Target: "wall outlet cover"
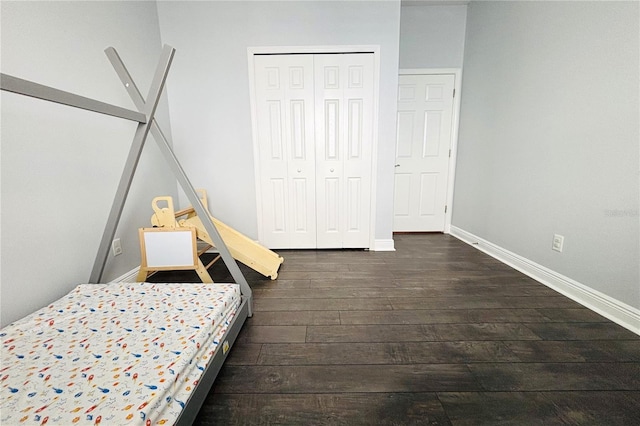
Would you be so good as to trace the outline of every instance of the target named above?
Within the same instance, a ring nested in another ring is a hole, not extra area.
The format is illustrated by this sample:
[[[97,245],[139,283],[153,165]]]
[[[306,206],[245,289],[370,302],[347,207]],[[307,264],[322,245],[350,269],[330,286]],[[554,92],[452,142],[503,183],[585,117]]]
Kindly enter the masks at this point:
[[[563,250],[564,236],[559,235],[555,234],[553,238],[552,247],[553,250],[558,252],[562,252]]]
[[[118,238],[119,239],[114,239],[112,243],[112,247],[113,255],[116,256],[122,254],[122,249],[120,239]]]

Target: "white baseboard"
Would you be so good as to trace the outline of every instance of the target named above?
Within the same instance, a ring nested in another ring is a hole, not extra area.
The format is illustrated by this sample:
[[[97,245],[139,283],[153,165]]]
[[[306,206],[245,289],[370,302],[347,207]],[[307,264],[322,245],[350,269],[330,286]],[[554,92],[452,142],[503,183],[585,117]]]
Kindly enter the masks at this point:
[[[394,239],[376,239],[374,242],[374,247],[370,250],[375,251],[395,251],[394,243]]]
[[[572,279],[547,268],[457,227],[451,225],[451,235],[523,273],[558,292],[635,333],[640,335],[640,310],[604,294]]]
[[[109,282],[112,282],[110,283],[131,282],[136,282],[137,275],[140,269],[140,267],[138,266],[130,271],[115,279]]]

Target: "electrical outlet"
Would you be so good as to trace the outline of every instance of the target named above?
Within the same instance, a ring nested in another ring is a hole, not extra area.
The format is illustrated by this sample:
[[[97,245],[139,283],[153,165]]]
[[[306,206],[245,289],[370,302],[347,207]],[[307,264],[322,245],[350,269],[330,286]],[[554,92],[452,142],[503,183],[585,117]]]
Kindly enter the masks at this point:
[[[114,239],[112,243],[112,247],[113,255],[116,256],[117,256],[123,253],[120,240],[118,237],[118,239]]]
[[[556,234],[553,236],[552,249],[553,250],[558,252],[562,252],[563,250],[564,236],[563,236]]]

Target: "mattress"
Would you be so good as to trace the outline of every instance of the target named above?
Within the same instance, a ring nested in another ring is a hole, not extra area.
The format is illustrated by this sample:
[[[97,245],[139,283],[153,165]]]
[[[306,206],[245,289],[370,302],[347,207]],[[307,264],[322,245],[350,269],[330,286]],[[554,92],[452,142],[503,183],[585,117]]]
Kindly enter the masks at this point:
[[[220,341],[241,302],[240,286],[233,284],[176,284],[120,283],[116,284],[82,284],[54,303],[0,330],[0,340],[2,344],[0,424],[64,424],[120,425],[131,424],[173,424],[181,412],[213,355],[220,345]]]

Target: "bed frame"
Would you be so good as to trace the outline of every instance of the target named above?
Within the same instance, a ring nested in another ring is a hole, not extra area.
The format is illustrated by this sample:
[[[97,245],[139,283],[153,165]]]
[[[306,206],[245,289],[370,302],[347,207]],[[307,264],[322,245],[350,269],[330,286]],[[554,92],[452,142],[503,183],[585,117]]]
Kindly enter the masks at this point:
[[[105,52],[138,111],[134,111],[39,84],[8,75],[0,73],[0,89],[6,91],[138,122],[136,130],[103,234],[88,283],[102,283],[104,269],[107,261],[111,242],[114,237],[143,147],[150,132],[153,136],[170,168],[214,243],[234,280],[241,287],[242,301],[226,333],[221,340],[221,344],[202,376],[175,424],[182,425],[189,425],[193,423],[245,320],[253,314],[251,289],[220,235],[155,119],[155,114],[175,52],[174,48],[164,45],[146,100],[141,94],[115,49],[109,46]]]

